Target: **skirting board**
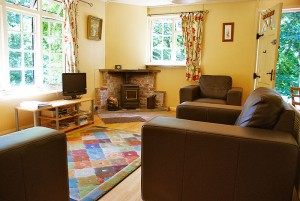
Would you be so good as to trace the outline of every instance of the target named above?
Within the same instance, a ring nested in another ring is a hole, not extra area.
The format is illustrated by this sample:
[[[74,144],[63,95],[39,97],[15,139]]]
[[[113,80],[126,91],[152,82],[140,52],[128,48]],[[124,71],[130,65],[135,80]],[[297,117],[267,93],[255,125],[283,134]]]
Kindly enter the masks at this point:
[[[0,136],[15,132],[16,132],[16,130],[14,127],[13,129],[3,130],[5,131],[0,131]],[[34,125],[32,124],[30,125],[20,127],[20,130],[22,130],[32,127],[34,127]]]

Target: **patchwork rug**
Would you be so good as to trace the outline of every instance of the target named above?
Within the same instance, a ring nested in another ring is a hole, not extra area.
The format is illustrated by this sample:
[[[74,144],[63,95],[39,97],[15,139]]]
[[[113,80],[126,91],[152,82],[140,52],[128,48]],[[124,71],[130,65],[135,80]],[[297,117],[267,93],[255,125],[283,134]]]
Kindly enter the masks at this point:
[[[145,122],[146,120],[139,116],[125,116],[123,117],[110,117],[104,118],[102,117],[101,119],[105,124],[120,123],[138,122]]]
[[[94,201],[98,199],[110,190],[140,166],[141,142],[141,135],[138,133],[128,131],[112,129],[103,127],[91,127],[83,131],[67,134],[68,158],[69,179],[70,201]]]

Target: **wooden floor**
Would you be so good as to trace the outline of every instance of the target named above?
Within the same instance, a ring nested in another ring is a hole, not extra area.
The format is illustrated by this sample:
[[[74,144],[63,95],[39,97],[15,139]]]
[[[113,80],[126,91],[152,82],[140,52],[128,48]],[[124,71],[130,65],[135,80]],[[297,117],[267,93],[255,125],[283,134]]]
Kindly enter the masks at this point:
[[[97,201],[142,201],[141,196],[141,168],[138,168],[137,170],[130,175],[105,195]],[[144,123],[144,122],[119,123],[113,124],[104,124],[96,114],[95,117],[95,125],[99,126],[103,126],[116,129],[121,129],[131,131],[140,132],[141,128]],[[155,116],[175,116],[175,112],[169,111],[163,111],[159,112],[155,112]]]

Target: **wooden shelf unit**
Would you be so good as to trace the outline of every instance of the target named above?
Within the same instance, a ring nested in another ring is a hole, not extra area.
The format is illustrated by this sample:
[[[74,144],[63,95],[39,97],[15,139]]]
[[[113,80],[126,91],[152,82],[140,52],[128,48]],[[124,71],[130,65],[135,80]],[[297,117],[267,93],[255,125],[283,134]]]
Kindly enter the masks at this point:
[[[94,123],[94,100],[90,98],[80,98],[82,99],[64,100],[59,100],[46,102],[51,106],[47,106],[39,108],[37,105],[18,107],[15,108],[16,126],[16,130],[19,130],[19,117],[18,111],[24,111],[33,112],[34,126],[43,126],[52,128],[64,132],[86,125]],[[90,102],[90,111],[80,111],[80,104],[85,102]],[[51,117],[42,115],[43,111],[45,111],[50,109],[53,114]],[[63,109],[70,110],[70,111],[63,114],[65,115],[60,117],[59,112]],[[68,126],[64,120],[69,120],[72,125]],[[80,123],[80,117],[85,118],[84,123]],[[46,123],[41,121],[46,121]]]

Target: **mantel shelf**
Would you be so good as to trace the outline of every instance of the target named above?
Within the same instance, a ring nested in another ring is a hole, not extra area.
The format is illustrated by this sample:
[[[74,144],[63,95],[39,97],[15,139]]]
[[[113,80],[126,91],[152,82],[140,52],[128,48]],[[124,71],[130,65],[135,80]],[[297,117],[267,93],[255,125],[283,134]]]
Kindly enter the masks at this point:
[[[117,73],[156,73],[161,72],[160,70],[156,70],[144,69],[123,69],[119,70],[113,69],[99,69],[99,72]]]

